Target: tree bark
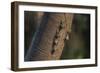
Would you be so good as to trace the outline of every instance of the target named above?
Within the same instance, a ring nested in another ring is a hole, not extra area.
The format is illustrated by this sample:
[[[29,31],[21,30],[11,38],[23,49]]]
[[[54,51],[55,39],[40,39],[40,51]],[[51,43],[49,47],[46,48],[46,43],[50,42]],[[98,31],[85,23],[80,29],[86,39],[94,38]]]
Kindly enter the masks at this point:
[[[73,14],[65,13],[67,14],[61,13],[44,13],[43,17],[41,21],[40,27],[37,30],[34,36],[33,37],[31,44],[28,50],[27,54],[25,58],[25,61],[34,61],[49,60],[55,60],[60,59],[60,57],[62,53],[64,45],[64,41],[66,37],[66,35],[68,40],[68,35],[71,31],[71,26],[73,18]]]

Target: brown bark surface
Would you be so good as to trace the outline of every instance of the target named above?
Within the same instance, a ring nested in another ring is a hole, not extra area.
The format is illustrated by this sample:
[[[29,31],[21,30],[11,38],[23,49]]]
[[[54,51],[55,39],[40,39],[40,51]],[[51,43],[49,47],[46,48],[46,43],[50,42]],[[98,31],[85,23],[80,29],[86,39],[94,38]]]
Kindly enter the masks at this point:
[[[42,18],[40,26],[36,32],[36,33],[31,43],[31,45],[29,49],[28,50],[26,57],[25,56],[25,61],[33,61],[37,60],[35,61],[46,60],[55,60],[60,59],[60,57],[62,53],[64,45],[64,41],[67,35],[68,37],[68,33],[72,32],[71,31],[71,26],[73,18],[73,14],[55,13],[44,13],[43,18]]]

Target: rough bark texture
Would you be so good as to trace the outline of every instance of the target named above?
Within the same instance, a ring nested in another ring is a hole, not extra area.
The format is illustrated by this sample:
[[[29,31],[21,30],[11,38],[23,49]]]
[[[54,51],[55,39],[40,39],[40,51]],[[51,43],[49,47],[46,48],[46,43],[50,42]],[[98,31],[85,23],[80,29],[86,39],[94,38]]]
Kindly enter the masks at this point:
[[[33,61],[48,60],[53,60],[60,59],[60,55],[61,56],[64,45],[64,41],[69,32],[71,32],[71,27],[73,16],[73,14],[56,13],[44,13],[43,18],[42,18],[40,26],[36,32],[31,43],[31,45],[29,49],[28,50],[27,54],[25,58],[25,61]]]

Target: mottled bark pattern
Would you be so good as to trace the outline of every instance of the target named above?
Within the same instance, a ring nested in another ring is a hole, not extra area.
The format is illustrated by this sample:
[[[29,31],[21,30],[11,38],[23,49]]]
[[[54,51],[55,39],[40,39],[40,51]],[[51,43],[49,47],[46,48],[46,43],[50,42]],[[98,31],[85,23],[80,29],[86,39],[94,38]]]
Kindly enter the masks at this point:
[[[66,35],[70,35],[68,33],[72,32],[71,31],[71,27],[73,16],[73,14],[62,14],[62,17],[60,21],[60,26],[59,27],[63,26],[63,28],[59,28],[61,29],[57,28],[57,34],[54,34],[58,36],[57,38],[54,38],[58,41],[56,45],[54,45],[54,49],[53,47],[54,50],[54,53],[52,55],[52,59],[56,60],[54,59],[60,59],[60,57],[62,53],[64,45],[64,41],[66,37]],[[54,41],[55,41],[55,40],[54,39]],[[66,49],[67,49],[67,48],[66,47]]]
[[[40,26],[36,32],[31,44],[30,48],[29,49],[25,58],[25,61],[33,61],[37,60],[35,61],[46,60],[51,60],[60,59],[60,55],[61,56],[64,45],[64,41],[67,33],[69,33],[71,31],[71,27],[73,16],[73,14],[56,13],[55,13],[44,13],[43,18],[42,18]],[[57,40],[58,42],[55,44],[55,43]],[[62,25],[65,27],[60,26]],[[56,37],[57,36],[59,37]]]

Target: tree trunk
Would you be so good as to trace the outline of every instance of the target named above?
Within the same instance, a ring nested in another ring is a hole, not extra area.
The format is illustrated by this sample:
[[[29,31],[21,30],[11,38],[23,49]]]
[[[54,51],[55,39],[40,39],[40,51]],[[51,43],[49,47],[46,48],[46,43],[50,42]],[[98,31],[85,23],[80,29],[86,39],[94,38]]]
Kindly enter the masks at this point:
[[[68,39],[69,39],[68,36],[71,31],[71,26],[73,18],[73,14],[55,13],[44,13],[43,17],[41,21],[40,27],[37,30],[34,36],[33,35],[33,39],[27,53],[26,58],[25,56],[25,61],[34,61],[49,60],[55,60],[60,59],[60,57],[62,53],[64,45],[65,38]]]

